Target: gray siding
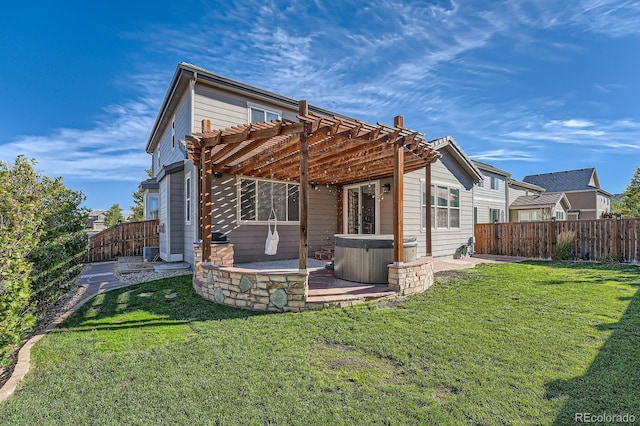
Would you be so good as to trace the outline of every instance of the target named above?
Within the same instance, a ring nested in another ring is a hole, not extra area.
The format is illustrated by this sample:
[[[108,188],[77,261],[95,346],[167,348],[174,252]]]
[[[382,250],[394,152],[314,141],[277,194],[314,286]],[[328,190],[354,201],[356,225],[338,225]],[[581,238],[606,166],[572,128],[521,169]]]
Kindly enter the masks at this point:
[[[472,179],[452,156],[444,150],[441,150],[442,156],[437,162],[432,165],[432,173],[431,180],[434,185],[441,184],[460,189],[460,229],[432,229],[432,253],[434,257],[445,257],[449,258],[453,257],[457,250],[461,245],[468,244],[474,233],[473,216],[473,184]],[[424,253],[424,245],[420,245],[420,253]],[[423,176],[424,172],[420,171],[419,175]],[[414,203],[419,203],[419,197]],[[425,235],[423,231],[421,235]]]
[[[280,238],[277,255],[269,256],[264,254],[264,246],[268,230],[267,224],[239,224],[237,218],[237,200],[236,177],[224,174],[221,178],[214,179],[212,188],[214,201],[212,227],[213,232],[223,232],[234,245],[234,259],[236,263],[281,259],[293,259],[298,258],[299,246],[299,225],[279,222],[277,229]],[[315,251],[326,245],[331,245],[333,241],[333,236],[337,231],[337,192],[335,187],[320,187],[316,190],[309,189],[309,228],[308,232],[309,254],[312,258]]]
[[[167,207],[168,193],[168,179],[163,179],[159,184],[159,217],[160,231],[159,235],[160,249],[160,254],[163,259],[167,259],[169,254],[169,239],[167,229],[168,231],[168,211]]]
[[[285,109],[281,106],[273,104],[256,99],[252,100],[246,96],[241,96],[234,93],[224,92],[219,89],[201,84],[196,84],[194,102],[194,111],[193,124],[195,131],[201,131],[202,120],[207,119],[211,120],[212,128],[225,128],[240,124],[249,122],[248,109],[248,102],[269,108],[275,111],[282,113],[283,117],[292,120],[297,121],[296,115],[297,111],[292,109]]]
[[[460,246],[468,243],[473,234],[472,183],[471,179],[447,151],[442,150],[443,157],[431,166],[431,180],[434,185],[441,184],[460,189],[460,228],[440,229],[431,229],[432,235],[432,253],[434,257],[452,257]],[[426,230],[422,228],[421,208],[422,198],[422,189],[421,183],[425,181],[425,169],[421,169],[404,175],[404,200],[403,207],[404,225],[403,230],[405,237],[415,236],[418,241],[418,255],[423,257],[426,253]],[[393,234],[393,193],[386,195],[380,202],[380,234]],[[391,183],[393,179],[387,178],[380,181],[381,188],[385,183]]]
[[[392,192],[384,196],[380,201],[380,234],[393,234],[393,201]],[[384,184],[392,184],[393,178],[387,178],[380,181],[380,185],[381,191]]]
[[[163,166],[178,162],[186,158],[186,152],[180,141],[185,139],[185,135],[191,134],[191,123],[190,119],[191,115],[191,96],[188,90],[182,96],[175,112],[175,135],[176,143],[174,149],[172,141],[172,120],[173,116],[169,118],[167,125],[163,130],[160,140],[153,157],[153,176],[158,175]],[[159,150],[160,156],[160,165],[157,161],[157,154]]]
[[[169,214],[170,250],[170,254],[174,256],[182,254],[184,247],[184,211],[185,207],[184,200],[184,172],[178,172],[164,178],[169,180]]]

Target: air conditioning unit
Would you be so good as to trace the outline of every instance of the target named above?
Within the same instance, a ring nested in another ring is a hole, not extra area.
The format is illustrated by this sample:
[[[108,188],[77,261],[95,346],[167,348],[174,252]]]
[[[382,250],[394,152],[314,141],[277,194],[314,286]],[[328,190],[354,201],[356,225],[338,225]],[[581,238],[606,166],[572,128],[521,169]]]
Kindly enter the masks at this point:
[[[149,262],[154,260],[159,254],[159,247],[157,246],[146,246],[144,247],[143,248],[143,261],[145,262]]]

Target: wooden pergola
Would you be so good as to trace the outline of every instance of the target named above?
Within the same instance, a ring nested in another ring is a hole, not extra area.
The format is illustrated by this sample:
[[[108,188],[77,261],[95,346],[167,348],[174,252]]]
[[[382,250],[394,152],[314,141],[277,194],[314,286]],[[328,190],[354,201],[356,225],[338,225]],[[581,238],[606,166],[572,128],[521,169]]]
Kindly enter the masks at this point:
[[[430,200],[430,165],[441,156],[425,139],[424,135],[403,127],[402,116],[395,117],[393,126],[378,123],[374,125],[341,117],[321,115],[309,112],[307,102],[302,99],[299,103],[298,123],[284,119],[263,123],[243,124],[224,129],[211,130],[210,121],[204,119],[202,132],[186,136],[188,158],[199,169],[201,180],[200,203],[200,220],[203,261],[210,261],[211,252],[212,186],[213,173],[226,173],[251,177],[300,182],[300,234],[299,269],[305,272],[308,252],[307,230],[308,194],[309,184],[342,185],[393,176],[394,263],[399,264],[403,262],[403,174],[426,167],[427,191],[427,200]],[[430,232],[427,232],[427,252],[431,253]],[[427,223],[430,223],[430,211],[427,207]]]

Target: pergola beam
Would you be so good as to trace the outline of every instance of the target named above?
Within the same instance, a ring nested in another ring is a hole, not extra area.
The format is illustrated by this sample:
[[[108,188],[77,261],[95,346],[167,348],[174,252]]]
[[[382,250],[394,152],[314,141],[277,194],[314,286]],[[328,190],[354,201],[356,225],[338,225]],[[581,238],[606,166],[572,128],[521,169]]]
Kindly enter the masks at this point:
[[[201,232],[203,243],[203,260],[210,260],[212,206],[211,181],[213,171],[224,172],[252,177],[300,181],[300,270],[306,272],[308,252],[308,183],[342,185],[393,176],[394,188],[394,263],[403,263],[402,203],[403,199],[403,174],[426,167],[430,177],[429,165],[439,157],[439,153],[429,144],[425,142],[423,135],[403,127],[402,116],[395,117],[393,127],[379,123],[375,125],[346,118],[309,113],[306,101],[299,101],[298,122],[280,120],[264,123],[243,124],[220,130],[211,130],[210,122],[203,121],[202,132],[186,136],[188,159],[198,166],[201,176],[200,204]],[[431,250],[430,235],[427,235],[427,252]],[[430,198],[430,186],[427,181],[427,191]]]

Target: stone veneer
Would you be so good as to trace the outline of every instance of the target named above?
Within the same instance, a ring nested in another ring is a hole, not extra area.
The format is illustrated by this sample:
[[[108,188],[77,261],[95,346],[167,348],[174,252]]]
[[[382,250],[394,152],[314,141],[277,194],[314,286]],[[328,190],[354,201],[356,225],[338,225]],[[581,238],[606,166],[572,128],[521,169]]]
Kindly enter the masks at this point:
[[[398,295],[405,296],[426,291],[432,285],[434,280],[433,271],[432,257],[422,257],[412,262],[405,263],[399,266],[389,265],[389,269],[388,280],[390,288],[398,292]]]
[[[212,263],[201,263],[201,248],[200,244],[194,244],[194,251],[196,262],[194,270],[193,285],[196,292],[203,297],[220,304],[258,311],[298,312],[306,309],[306,302],[308,291],[308,274],[300,274],[294,271],[265,271],[233,267],[233,244],[212,244]]]
[[[296,312],[334,307],[348,307],[364,301],[364,299],[327,302],[308,302],[308,274],[300,274],[294,271],[276,271],[248,269],[233,267],[233,244],[212,244],[212,263],[201,263],[201,244],[194,244],[195,263],[194,267],[193,286],[196,292],[203,297],[220,304],[257,311]],[[397,292],[397,296],[405,296],[426,291],[433,283],[432,257],[422,257],[413,262],[405,263],[399,266],[389,265],[389,287]]]

